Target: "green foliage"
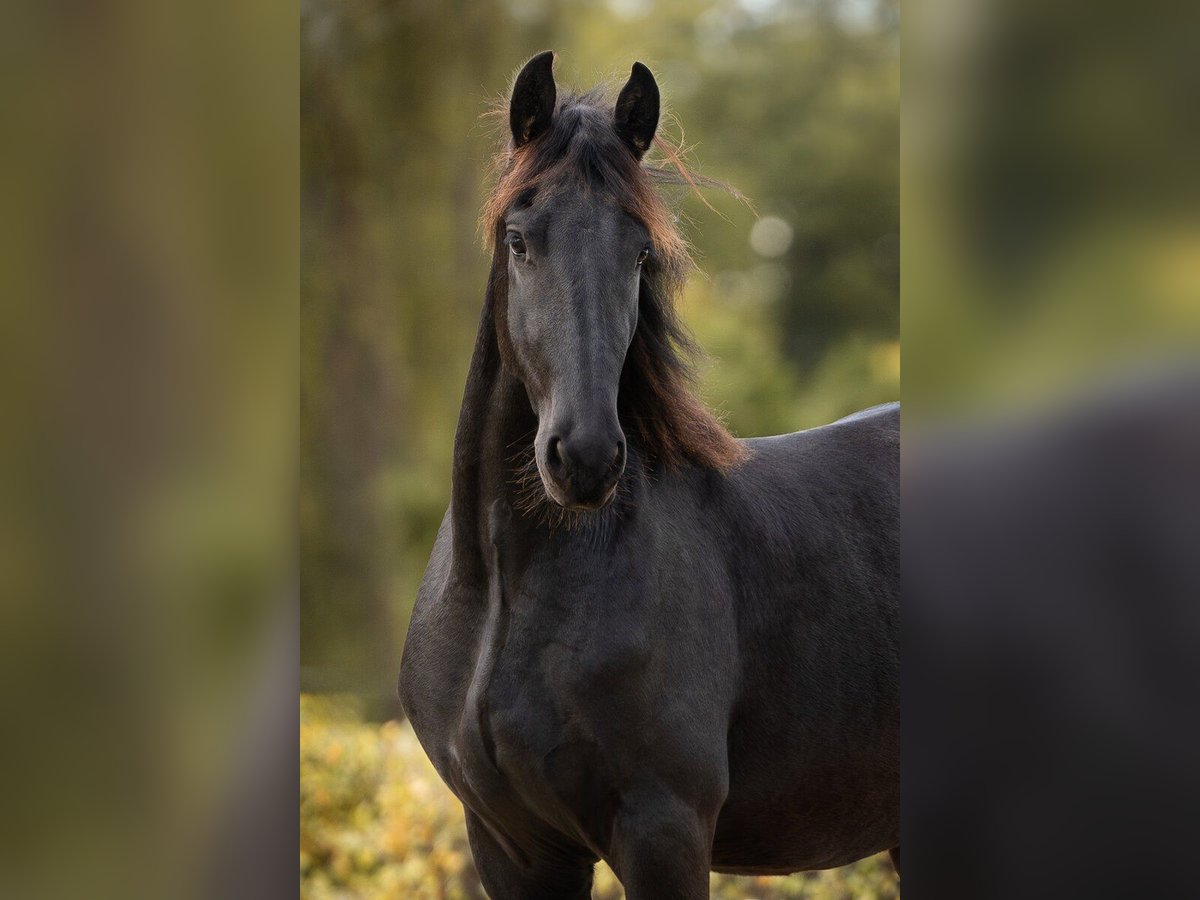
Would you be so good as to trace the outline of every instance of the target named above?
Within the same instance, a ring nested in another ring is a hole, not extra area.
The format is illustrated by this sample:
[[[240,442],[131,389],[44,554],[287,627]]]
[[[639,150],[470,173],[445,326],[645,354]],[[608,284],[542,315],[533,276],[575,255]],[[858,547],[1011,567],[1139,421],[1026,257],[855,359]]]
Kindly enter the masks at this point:
[[[468,847],[461,805],[440,781],[408,725],[392,721],[380,725],[364,724],[356,710],[361,705],[344,698],[301,696],[300,862],[302,900],[464,900],[483,897]],[[711,895],[722,900],[802,898],[809,900],[893,900],[898,896],[895,876],[886,856],[877,856],[840,869],[776,878],[748,878],[712,875]],[[599,900],[616,900],[624,895],[613,873],[603,863],[597,866],[593,896]]]

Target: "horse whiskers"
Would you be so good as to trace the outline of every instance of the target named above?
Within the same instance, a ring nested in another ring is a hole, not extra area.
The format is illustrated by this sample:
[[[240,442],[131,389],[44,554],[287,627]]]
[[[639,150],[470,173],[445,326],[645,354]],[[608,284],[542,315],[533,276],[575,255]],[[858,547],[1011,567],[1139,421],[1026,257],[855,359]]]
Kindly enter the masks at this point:
[[[511,462],[517,461],[521,457],[533,451],[532,441],[538,431],[536,427],[527,431],[510,442],[505,449],[512,449],[515,445],[518,449],[507,459]]]
[[[520,513],[553,530],[577,531],[611,517],[618,519],[623,518],[624,502],[628,499],[629,490],[624,478],[618,480],[613,497],[604,508],[593,511],[568,510],[556,503],[547,493],[537,466],[535,449],[531,440],[508,459],[513,468],[509,482],[514,490],[514,507]]]

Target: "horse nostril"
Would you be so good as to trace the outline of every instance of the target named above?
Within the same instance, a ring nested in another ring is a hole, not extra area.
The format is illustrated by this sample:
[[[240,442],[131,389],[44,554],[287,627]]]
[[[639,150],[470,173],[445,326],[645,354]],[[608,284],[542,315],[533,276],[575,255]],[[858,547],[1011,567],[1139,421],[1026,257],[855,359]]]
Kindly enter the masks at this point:
[[[613,469],[621,469],[624,465],[626,457],[626,443],[622,440],[617,443],[615,454],[612,465]]]
[[[553,436],[549,438],[547,452],[547,460],[553,470],[557,472],[562,472],[566,467],[566,461],[563,447],[563,443],[558,436]]]

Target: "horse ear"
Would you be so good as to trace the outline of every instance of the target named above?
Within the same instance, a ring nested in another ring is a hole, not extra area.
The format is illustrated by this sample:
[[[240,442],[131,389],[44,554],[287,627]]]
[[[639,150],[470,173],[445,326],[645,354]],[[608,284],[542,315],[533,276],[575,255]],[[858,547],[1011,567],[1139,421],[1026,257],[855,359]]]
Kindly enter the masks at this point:
[[[540,135],[548,128],[552,120],[556,99],[556,88],[552,72],[554,57],[553,51],[546,51],[535,56],[526,63],[516,78],[510,100],[510,126],[515,147],[519,147]]]
[[[660,111],[660,97],[658,87],[650,70],[640,62],[635,62],[628,81],[620,92],[614,111],[614,127],[640,160],[649,148],[657,127]]]

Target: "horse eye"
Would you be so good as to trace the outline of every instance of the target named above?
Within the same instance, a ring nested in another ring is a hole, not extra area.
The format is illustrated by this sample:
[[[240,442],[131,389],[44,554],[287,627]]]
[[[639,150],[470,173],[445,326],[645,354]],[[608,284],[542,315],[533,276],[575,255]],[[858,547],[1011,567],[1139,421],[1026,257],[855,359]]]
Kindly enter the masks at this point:
[[[650,255],[650,248],[646,247],[641,250],[637,259],[637,265],[640,266],[646,262]]]
[[[519,234],[510,232],[506,237],[505,241],[510,247],[510,249],[514,256],[525,257],[527,250],[524,240]]]

